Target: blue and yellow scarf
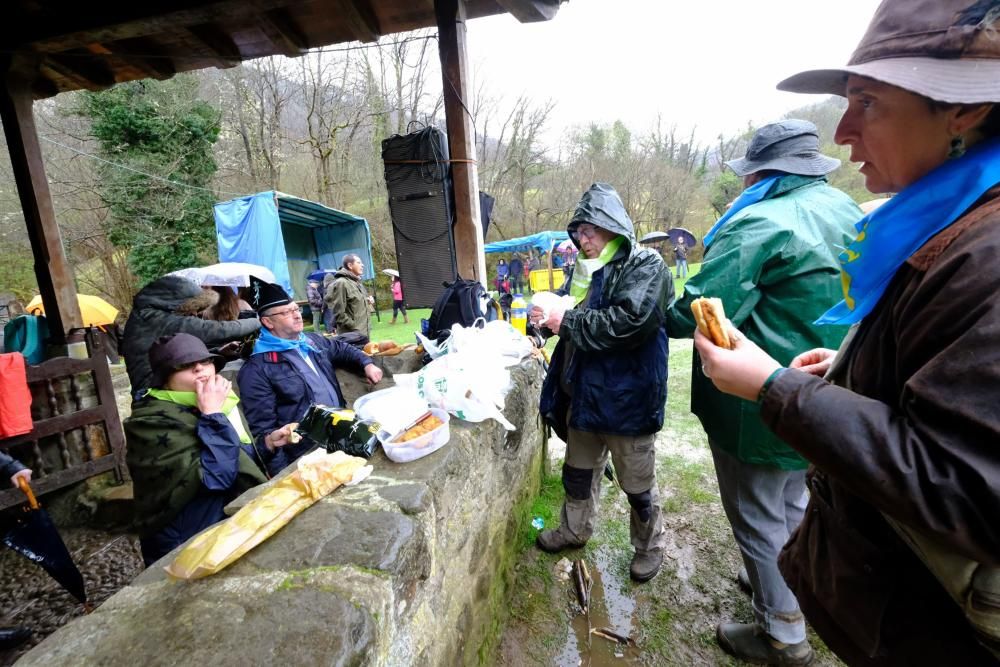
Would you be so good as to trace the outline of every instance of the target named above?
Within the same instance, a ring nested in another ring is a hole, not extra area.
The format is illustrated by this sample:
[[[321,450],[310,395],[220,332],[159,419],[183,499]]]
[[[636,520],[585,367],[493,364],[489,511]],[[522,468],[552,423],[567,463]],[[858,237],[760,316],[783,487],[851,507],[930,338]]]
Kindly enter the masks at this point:
[[[839,257],[842,268],[842,280],[845,299],[818,318],[816,324],[855,324],[873,310],[898,269],[932,237],[953,223],[989,190],[1000,182],[1000,140],[972,148],[961,158],[947,161],[908,187],[857,223],[858,236]]]

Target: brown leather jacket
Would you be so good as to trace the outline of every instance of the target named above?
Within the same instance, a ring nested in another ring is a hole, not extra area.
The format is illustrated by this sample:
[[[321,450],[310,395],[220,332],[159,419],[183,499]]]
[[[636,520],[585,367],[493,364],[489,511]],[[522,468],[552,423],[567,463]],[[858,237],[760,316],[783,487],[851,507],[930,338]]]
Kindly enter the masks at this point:
[[[809,477],[811,499],[802,523],[785,548],[778,563],[807,618],[826,643],[849,664],[894,665],[963,665],[996,664],[995,659],[977,643],[963,614],[940,585],[883,519],[881,512],[952,547],[957,552],[981,562],[1000,566],[1000,189],[995,187],[968,213],[929,241],[900,268],[876,309],[861,323],[848,353],[842,383],[854,391],[796,371],[783,372],[768,391],[762,405],[762,418],[775,432],[814,464]]]

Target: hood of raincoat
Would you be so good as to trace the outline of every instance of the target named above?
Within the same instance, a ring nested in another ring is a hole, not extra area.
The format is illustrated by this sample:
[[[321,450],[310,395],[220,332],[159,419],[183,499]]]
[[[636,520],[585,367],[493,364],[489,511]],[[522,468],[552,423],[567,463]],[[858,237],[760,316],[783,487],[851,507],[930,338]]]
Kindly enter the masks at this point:
[[[170,312],[175,312],[182,310],[187,314],[193,314],[211,305],[218,300],[218,295],[208,290],[204,290],[191,280],[177,276],[164,276],[150,283],[140,290],[133,299],[133,310],[141,310],[149,308]]]
[[[621,199],[613,187],[608,184],[599,182],[591,185],[581,198],[570,222],[567,227],[567,231],[571,232],[577,225],[585,222],[607,230],[624,237],[626,242],[625,253],[628,254],[635,243],[634,227]],[[580,249],[579,243],[571,233],[570,238],[576,247]]]

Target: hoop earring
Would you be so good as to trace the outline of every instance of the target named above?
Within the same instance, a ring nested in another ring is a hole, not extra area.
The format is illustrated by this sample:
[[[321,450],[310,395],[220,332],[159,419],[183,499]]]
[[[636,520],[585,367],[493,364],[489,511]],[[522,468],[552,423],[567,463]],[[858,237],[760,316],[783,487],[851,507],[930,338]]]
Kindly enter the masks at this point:
[[[960,135],[956,135],[950,142],[950,149],[948,155],[948,159],[956,159],[961,157],[965,154],[966,150],[964,141],[964,137]]]

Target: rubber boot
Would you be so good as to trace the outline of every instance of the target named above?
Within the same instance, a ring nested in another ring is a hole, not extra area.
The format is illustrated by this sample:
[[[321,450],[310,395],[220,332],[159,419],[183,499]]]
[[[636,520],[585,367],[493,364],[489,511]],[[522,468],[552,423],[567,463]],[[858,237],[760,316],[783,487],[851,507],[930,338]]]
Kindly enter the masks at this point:
[[[737,574],[736,581],[740,589],[745,593],[752,596],[753,591],[746,566],[740,568]]]
[[[717,626],[717,640],[721,648],[727,653],[745,662],[753,664],[778,665],[788,665],[797,666],[810,664],[815,656],[807,640],[794,644],[783,644],[773,639],[757,623],[724,623]]]
[[[566,549],[577,548],[584,546],[593,533],[600,493],[600,488],[603,471],[603,464],[600,468],[593,470],[589,499],[577,499],[567,495],[562,506],[560,517],[560,524],[557,528],[543,531],[536,537],[536,544],[540,549],[549,553],[557,553]]]
[[[630,513],[630,530],[631,542],[635,550],[630,566],[630,577],[637,582],[644,582],[653,578],[660,570],[664,557],[663,543],[665,532],[662,523],[661,511],[658,502],[658,494],[654,488],[649,491],[649,519],[643,523],[639,511],[633,506]]]

